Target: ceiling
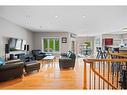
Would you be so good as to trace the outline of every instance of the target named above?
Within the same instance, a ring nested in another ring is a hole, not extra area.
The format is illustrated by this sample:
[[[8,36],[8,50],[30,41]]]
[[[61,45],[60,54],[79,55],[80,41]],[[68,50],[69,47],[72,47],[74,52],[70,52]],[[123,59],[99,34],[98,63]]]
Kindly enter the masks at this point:
[[[92,36],[99,35],[104,33],[117,32],[117,31],[122,32],[122,28],[126,28],[127,26],[127,6],[0,6],[0,16],[12,22],[30,30],[36,32],[71,32],[76,34],[80,36]]]

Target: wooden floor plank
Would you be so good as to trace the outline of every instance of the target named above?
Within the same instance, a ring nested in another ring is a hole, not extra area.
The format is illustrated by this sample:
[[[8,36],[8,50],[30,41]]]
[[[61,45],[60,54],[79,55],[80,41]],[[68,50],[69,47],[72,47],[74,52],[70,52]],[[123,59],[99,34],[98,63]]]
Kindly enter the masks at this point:
[[[59,69],[59,65],[57,61],[55,63],[55,67],[51,66],[48,67],[48,65],[44,65],[39,72],[33,72],[32,74],[24,76],[23,77],[22,79],[16,79],[5,82],[1,82],[0,85],[0,89],[83,89],[83,63],[82,59],[78,59],[80,60],[76,61],[76,65],[74,70],[64,70],[60,71]]]

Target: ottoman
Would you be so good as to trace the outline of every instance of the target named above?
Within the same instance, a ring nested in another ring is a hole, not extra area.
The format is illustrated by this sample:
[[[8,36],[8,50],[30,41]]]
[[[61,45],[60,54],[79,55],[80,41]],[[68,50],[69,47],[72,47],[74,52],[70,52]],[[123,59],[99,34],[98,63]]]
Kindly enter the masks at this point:
[[[25,62],[24,66],[26,74],[27,73],[29,73],[36,70],[39,72],[40,67],[40,63],[38,63],[35,61],[31,61],[29,62]]]

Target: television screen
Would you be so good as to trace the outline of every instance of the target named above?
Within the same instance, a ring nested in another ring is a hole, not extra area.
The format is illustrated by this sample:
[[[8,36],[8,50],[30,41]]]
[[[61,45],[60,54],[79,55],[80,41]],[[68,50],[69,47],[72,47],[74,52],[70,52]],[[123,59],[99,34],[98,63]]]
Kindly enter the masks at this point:
[[[17,50],[21,50],[22,40],[21,39],[17,39],[16,42],[15,49]]]
[[[26,43],[26,41],[21,39],[14,38],[10,38],[8,41],[9,46],[10,50],[11,51],[15,51],[24,50],[24,46]]]
[[[11,38],[8,40],[10,51],[14,51],[15,49],[16,43],[16,39],[12,38]]]
[[[22,50],[25,50],[26,40],[22,40]]]

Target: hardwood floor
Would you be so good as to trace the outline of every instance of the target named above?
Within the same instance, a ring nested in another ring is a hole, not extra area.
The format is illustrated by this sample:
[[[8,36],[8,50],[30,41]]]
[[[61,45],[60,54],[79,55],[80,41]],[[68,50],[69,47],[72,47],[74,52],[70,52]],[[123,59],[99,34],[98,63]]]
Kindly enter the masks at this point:
[[[22,89],[20,90],[27,89],[83,89],[83,63],[82,59],[79,59],[76,61],[76,65],[74,70],[61,70],[60,72],[59,67],[58,61],[55,62],[55,67],[51,66],[48,67],[48,64],[47,64],[42,67],[41,68],[39,72],[34,72],[31,74],[23,76],[23,78],[21,79],[16,79],[5,82],[1,82],[0,85],[0,89]]]

